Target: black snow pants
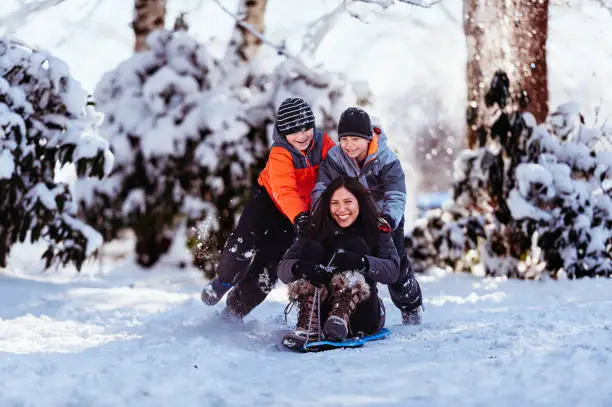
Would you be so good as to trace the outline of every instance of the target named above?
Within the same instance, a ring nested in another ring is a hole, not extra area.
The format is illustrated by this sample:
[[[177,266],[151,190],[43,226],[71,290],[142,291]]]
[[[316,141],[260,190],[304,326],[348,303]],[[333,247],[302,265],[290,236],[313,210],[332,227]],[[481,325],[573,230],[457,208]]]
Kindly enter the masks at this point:
[[[400,276],[396,282],[388,286],[390,295],[393,302],[401,311],[409,311],[413,310],[422,304],[422,295],[420,287],[415,277],[412,265],[407,256],[404,240],[404,226],[405,220],[402,218],[397,228],[393,231],[392,236],[394,243],[400,259]]]
[[[264,187],[256,185],[249,200],[246,204],[235,229],[228,238],[221,254],[220,261],[217,273],[221,282],[234,286],[227,296],[227,306],[235,314],[241,317],[245,316],[264,300],[277,281],[277,266],[286,251],[295,240],[295,234],[292,223],[288,219],[275,205]]]

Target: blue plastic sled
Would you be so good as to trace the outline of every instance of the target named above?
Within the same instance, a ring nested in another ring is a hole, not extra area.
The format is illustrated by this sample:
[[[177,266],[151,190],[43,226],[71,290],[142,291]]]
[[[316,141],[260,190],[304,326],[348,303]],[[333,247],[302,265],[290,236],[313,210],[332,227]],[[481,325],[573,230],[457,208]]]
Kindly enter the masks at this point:
[[[374,334],[355,338],[349,338],[344,341],[338,342],[326,340],[320,341],[310,342],[301,348],[295,350],[297,351],[302,352],[316,352],[342,348],[356,348],[361,347],[368,342],[384,339],[392,333],[386,328],[382,328],[380,331]]]

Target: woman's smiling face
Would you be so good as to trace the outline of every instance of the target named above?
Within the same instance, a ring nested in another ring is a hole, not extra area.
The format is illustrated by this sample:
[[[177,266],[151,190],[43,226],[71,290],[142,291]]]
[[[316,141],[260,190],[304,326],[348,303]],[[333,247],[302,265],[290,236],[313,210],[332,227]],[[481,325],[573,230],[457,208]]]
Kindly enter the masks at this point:
[[[357,198],[349,191],[345,187],[341,187],[333,193],[330,202],[330,214],[333,220],[342,228],[346,228],[352,225],[356,220],[359,214],[359,206]]]

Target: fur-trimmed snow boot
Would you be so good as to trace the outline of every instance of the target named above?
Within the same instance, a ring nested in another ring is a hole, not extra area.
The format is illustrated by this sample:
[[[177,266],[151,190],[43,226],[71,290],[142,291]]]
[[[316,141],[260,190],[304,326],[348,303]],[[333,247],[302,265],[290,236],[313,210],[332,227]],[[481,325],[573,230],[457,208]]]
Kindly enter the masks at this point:
[[[318,299],[316,293],[316,287],[305,280],[299,280],[289,285],[288,290],[289,297],[292,302],[296,302],[298,306],[298,321],[295,331],[284,336],[282,341],[285,346],[292,348],[300,348],[308,342],[320,340],[320,305],[327,297],[328,292],[325,286],[319,287]]]
[[[331,310],[324,326],[323,331],[326,337],[331,340],[340,341],[345,340],[350,331],[350,317],[354,312],[358,304],[367,299],[370,295],[370,287],[361,273],[351,271],[334,275],[331,281],[332,296]]]

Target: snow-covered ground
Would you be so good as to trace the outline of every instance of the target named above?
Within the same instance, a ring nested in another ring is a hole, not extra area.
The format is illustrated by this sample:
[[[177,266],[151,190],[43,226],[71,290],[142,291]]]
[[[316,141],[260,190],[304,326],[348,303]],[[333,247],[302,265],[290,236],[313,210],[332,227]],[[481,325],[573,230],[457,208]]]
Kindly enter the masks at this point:
[[[218,316],[223,304],[210,308],[199,302],[199,291],[204,283],[196,271],[160,266],[151,273],[136,269],[128,263],[87,264],[83,274],[75,277],[69,270],[39,275],[31,247],[17,247],[8,269],[0,271],[0,405],[4,407],[109,406],[358,406],[589,406],[609,406],[612,394],[612,279],[530,282],[482,279],[472,276],[447,274],[441,271],[420,277],[426,301],[424,324],[418,327],[401,327],[399,313],[391,304],[386,288],[381,289],[388,311],[387,327],[394,333],[387,340],[371,343],[360,349],[331,351],[317,354],[299,354],[277,351],[275,331],[284,327],[285,288],[281,286],[238,327],[224,324]],[[21,267],[30,265],[32,272],[23,272]]]

